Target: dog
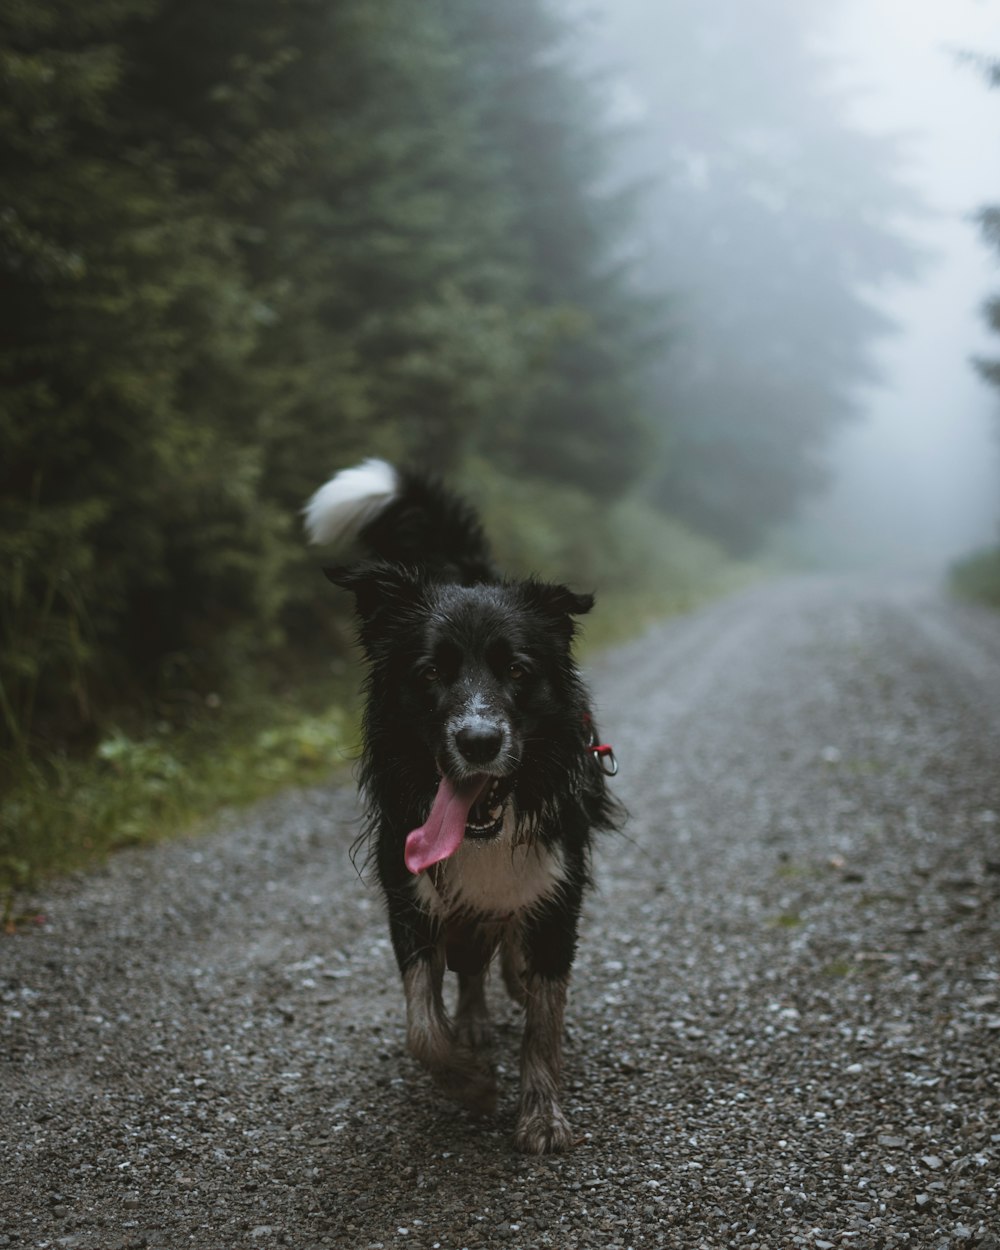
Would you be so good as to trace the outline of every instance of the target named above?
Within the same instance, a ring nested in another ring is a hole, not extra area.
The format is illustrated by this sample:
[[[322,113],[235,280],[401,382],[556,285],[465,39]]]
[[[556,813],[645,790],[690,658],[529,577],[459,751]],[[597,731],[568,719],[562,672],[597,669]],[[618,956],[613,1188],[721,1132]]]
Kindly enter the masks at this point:
[[[367,810],[365,832],[386,902],[391,939],[405,991],[407,1048],[446,1094],[475,1113],[494,1111],[498,1087],[489,1054],[491,1035],[484,987],[487,971],[498,950],[505,987],[524,1010],[515,1146],[530,1155],[567,1150],[574,1139],[560,1104],[564,1012],[594,831],[616,827],[621,811],[605,780],[617,768],[611,748],[598,743],[588,696],[570,652],[576,619],[592,608],[594,596],[538,580],[506,580],[498,571],[478,516],[469,505],[430,476],[371,459],[337,474],[314,494],[304,509],[307,534],[317,545],[353,544],[364,555],[357,562],[324,569],[329,580],[354,594],[359,640],[368,664],[360,779]],[[455,1016],[445,1010],[442,983],[446,967],[458,974]]]

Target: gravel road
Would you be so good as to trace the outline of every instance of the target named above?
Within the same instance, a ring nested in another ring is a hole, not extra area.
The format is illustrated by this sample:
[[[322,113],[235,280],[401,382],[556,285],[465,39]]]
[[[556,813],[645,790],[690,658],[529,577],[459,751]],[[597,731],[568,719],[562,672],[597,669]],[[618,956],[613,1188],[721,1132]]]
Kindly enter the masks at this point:
[[[502,1092],[497,1118],[481,1123],[441,1101],[403,1048],[403,1003],[377,895],[350,867],[358,806],[347,784],[287,794],[186,841],[120,855],[93,875],[53,885],[34,899],[46,922],[0,941],[0,1246],[149,1247],[443,1250],[483,1247],[857,1248],[1000,1246],[1000,616],[953,604],[925,585],[798,579],[759,587],[657,628],[599,661],[591,672],[604,732],[622,760],[617,790],[632,812],[626,831],[601,842],[568,1014],[566,1111],[581,1141],[569,1156],[527,1159],[512,1151],[519,1023],[495,979]]]

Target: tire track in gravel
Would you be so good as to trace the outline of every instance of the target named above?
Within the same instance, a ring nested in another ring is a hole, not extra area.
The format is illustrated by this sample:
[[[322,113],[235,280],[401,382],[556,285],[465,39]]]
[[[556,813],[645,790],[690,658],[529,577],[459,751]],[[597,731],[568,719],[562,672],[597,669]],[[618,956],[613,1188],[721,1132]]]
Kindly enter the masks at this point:
[[[1000,1121],[1000,617],[951,603],[921,584],[799,578],[759,587],[662,626],[600,660],[592,672],[603,734],[619,752],[629,827],[600,844],[569,1012],[567,1108],[582,1145],[562,1159],[523,1159],[511,1151],[520,1022],[494,986],[503,1095],[497,1119],[479,1123],[441,1103],[403,1051],[402,1002],[378,899],[349,866],[358,806],[344,784],[289,795],[224,819],[213,834],[119,856],[92,876],[53,885],[39,901],[49,923],[0,945],[0,1246],[120,1247],[444,1247],[865,1247],[1000,1247],[997,1198]]]

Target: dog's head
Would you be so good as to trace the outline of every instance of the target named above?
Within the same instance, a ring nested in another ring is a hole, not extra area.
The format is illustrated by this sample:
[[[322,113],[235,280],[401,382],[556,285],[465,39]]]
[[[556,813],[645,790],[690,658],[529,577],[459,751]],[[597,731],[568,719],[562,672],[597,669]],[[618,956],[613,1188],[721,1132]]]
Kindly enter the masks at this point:
[[[400,735],[407,737],[425,769],[433,769],[460,790],[479,785],[467,831],[471,836],[491,837],[502,825],[503,806],[527,760],[545,765],[568,736],[577,752],[581,735],[579,682],[570,654],[575,618],[593,607],[593,595],[577,594],[562,585],[522,581],[465,586],[427,581],[412,571],[393,566],[367,565],[326,570],[331,581],[354,592],[362,643],[373,672],[367,719],[369,738],[394,743],[393,757],[401,759]]]

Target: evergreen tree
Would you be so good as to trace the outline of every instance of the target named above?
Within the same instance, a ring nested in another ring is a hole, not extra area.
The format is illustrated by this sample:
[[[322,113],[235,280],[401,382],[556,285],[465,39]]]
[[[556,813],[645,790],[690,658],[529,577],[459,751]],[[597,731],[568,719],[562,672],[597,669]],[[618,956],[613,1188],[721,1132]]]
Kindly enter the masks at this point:
[[[598,83],[573,66],[567,18],[542,0],[513,0],[500,6],[485,0],[452,0],[446,5],[489,145],[495,152],[515,206],[511,226],[518,243],[535,338],[532,372],[504,422],[498,422],[485,446],[514,469],[576,484],[604,500],[619,494],[637,478],[649,441],[637,384],[638,370],[648,339],[652,304],[635,289],[624,237],[631,197],[609,183],[603,98]]]
[[[371,452],[424,461],[445,472],[474,450],[608,494],[630,480],[641,439],[628,375],[633,301],[614,254],[608,197],[596,194],[597,142],[589,128],[589,97],[551,53],[560,31],[540,0],[518,0],[505,18],[484,4],[439,0],[418,7],[353,0],[98,0],[9,3],[0,15],[0,266],[6,290],[0,318],[0,702],[6,739],[25,747],[34,732],[93,728],[97,712],[119,699],[205,692],[294,633],[315,643],[328,612],[298,530],[298,508],[327,472]],[[502,109],[518,104],[519,121],[508,127]]]
[[[982,207],[976,215],[983,237],[990,246],[1000,253],[1000,205]],[[1000,358],[980,358],[975,361],[978,371],[993,386],[1000,387]],[[983,309],[983,314],[991,333],[1000,334],[1000,296],[988,300]],[[1000,62],[981,58],[975,58],[992,88],[1000,87]],[[998,421],[1000,421],[1000,410],[998,410]]]
[[[146,0],[111,0],[84,7],[53,3],[6,6],[2,20],[5,96],[0,121],[5,209],[0,215],[4,285],[0,365],[0,491],[4,503],[0,529],[6,586],[0,615],[3,700],[8,734],[27,734],[36,700],[60,702],[68,687],[85,721],[94,684],[118,685],[180,644],[184,617],[197,618],[202,639],[224,617],[268,616],[256,585],[244,580],[237,555],[262,521],[254,507],[255,452],[215,422],[211,399],[238,377],[251,340],[248,312],[231,239],[196,201],[180,192],[170,168],[130,137],[122,93],[128,31],[154,11]],[[230,543],[225,561],[199,531],[208,516]]]
[[[913,275],[918,257],[892,230],[895,219],[921,208],[895,175],[899,155],[893,141],[861,133],[848,122],[843,102],[827,85],[823,66],[811,43],[820,9],[783,0],[747,5],[737,0],[672,0],[655,7],[638,0],[608,0],[597,32],[601,56],[615,66],[624,100],[640,119],[620,150],[624,170],[649,172],[652,184],[640,207],[646,274],[652,284],[674,292],[674,349],[650,372],[649,406],[661,414],[664,453],[652,490],[657,502],[744,555],[758,547],[771,526],[791,515],[798,500],[822,480],[824,451],[837,429],[855,413],[855,388],[873,376],[872,347],[891,327],[868,300],[866,291],[883,280]]]

